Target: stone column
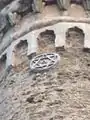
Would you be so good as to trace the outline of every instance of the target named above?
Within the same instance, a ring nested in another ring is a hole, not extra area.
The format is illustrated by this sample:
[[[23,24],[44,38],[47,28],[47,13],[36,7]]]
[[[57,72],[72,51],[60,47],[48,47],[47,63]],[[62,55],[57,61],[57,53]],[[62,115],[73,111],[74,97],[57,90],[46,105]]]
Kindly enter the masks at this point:
[[[7,50],[7,54],[6,67],[7,68],[10,66],[14,66],[14,61],[13,63],[14,57],[14,44],[11,44],[8,48]]]
[[[36,36],[35,32],[31,32],[30,36],[29,34],[29,39],[27,39],[28,45],[28,49],[27,56],[30,58],[32,58],[33,55],[37,55],[36,54],[38,48],[37,39],[37,34]]]
[[[57,0],[57,3],[60,9],[66,9],[67,10],[70,4],[70,0]]]
[[[33,0],[33,11],[36,12],[42,12],[43,4],[42,0]]]
[[[64,25],[63,23],[59,23],[59,24],[54,25],[54,31],[56,36],[55,41],[55,46],[56,50],[60,50],[58,49],[63,50],[64,50],[66,45],[66,36],[67,26],[64,22]]]
[[[89,51],[90,53],[90,34],[89,33],[90,29],[88,25],[85,27],[85,34],[84,45],[84,49],[87,53]]]

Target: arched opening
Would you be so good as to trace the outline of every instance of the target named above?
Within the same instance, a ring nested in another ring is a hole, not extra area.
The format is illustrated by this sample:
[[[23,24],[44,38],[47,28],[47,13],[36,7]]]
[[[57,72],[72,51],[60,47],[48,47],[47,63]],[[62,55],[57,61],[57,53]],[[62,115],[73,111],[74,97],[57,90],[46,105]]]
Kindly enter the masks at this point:
[[[55,40],[56,36],[53,30],[46,30],[42,32],[41,32],[38,37],[38,39],[37,37],[38,41],[39,51],[38,50],[39,53],[52,52],[55,50]]]
[[[28,62],[27,52],[28,46],[27,40],[22,40],[15,46],[14,55],[14,67],[19,68],[20,71],[23,67],[24,70],[26,66],[27,66]]]
[[[75,27],[69,28],[66,33],[66,43],[68,47],[75,48],[83,48],[84,44],[84,34],[83,30],[79,28],[76,26]]]

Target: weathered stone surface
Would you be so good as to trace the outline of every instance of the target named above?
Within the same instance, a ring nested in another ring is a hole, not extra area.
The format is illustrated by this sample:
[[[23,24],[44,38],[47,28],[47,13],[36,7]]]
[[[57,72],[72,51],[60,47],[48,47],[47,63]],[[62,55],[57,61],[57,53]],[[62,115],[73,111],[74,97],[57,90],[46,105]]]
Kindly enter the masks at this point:
[[[4,34],[2,31],[0,34],[0,44],[2,41],[2,37],[3,39]]]
[[[7,21],[5,16],[1,14],[0,15],[0,30],[1,32],[4,28],[5,30],[6,24],[7,26]]]
[[[68,16],[70,16],[78,18],[83,17],[84,17],[85,19],[86,15],[84,8],[80,5],[72,4],[68,9]],[[78,13],[78,14],[77,15],[77,13]]]
[[[17,41],[19,37],[21,40],[23,37],[26,39],[25,36],[28,36],[29,41],[30,40],[30,36],[32,35],[29,36],[28,34],[32,34],[28,32],[30,32],[33,31],[37,29],[42,28],[44,27],[49,25],[49,28],[51,24],[51,26],[50,30],[54,30],[52,29],[53,25],[57,24],[55,23],[60,23],[61,24],[59,28],[63,29],[62,28],[61,25],[65,23],[68,23],[66,24],[71,23],[72,23],[72,27],[75,27],[73,25],[77,26],[77,22],[79,26],[79,24],[81,24],[85,27],[81,28],[81,29],[85,30],[87,27],[87,32],[88,30],[87,25],[89,28],[89,24],[86,23],[90,23],[90,19],[88,18],[89,19],[85,18],[82,18],[84,19],[80,18],[78,19],[71,17],[55,17],[57,18],[53,18],[45,20],[41,20],[36,22],[31,22],[33,23],[27,26],[25,25],[27,24],[23,25],[23,28],[13,34],[12,32],[12,34],[8,33],[8,37],[4,38],[2,44],[1,42],[0,50],[0,54],[4,52],[4,51],[13,41],[17,39]],[[39,33],[37,34],[35,33],[37,37],[37,35],[41,32],[46,30],[45,29],[45,27],[44,29],[40,29],[40,30],[41,31],[36,33]]]
[[[28,44],[28,49],[27,56],[29,56],[34,53],[36,53],[38,48],[37,43],[37,34],[35,37],[35,32],[31,32],[33,33],[26,35],[28,36],[25,36],[27,40]]]
[[[67,10],[69,8],[70,4],[70,0],[57,0],[57,3],[60,9],[66,9]]]
[[[90,34],[87,32],[90,31],[89,25],[88,27],[87,25],[85,36],[84,45],[84,49],[86,49],[90,50]]]
[[[14,0],[13,2],[8,5],[3,9],[2,10],[1,12],[5,15],[7,15],[7,14],[15,12],[21,15],[24,15],[31,11],[32,11],[32,0]]]
[[[15,0],[0,0],[0,11],[2,9],[11,2]]]
[[[55,47],[57,48],[61,48],[65,47],[63,48],[67,47],[66,42],[66,32],[67,32],[69,28],[77,27],[82,30],[83,30],[84,34],[86,35],[84,36],[88,36],[85,34],[86,32],[86,27],[87,29],[86,24],[78,23],[69,23],[63,22],[65,23],[59,23],[53,26],[56,36],[55,43]]]
[[[61,49],[59,48],[63,49],[61,48],[65,49],[65,35],[56,35],[55,44],[56,49]]]
[[[8,15],[9,13],[13,13],[17,11],[19,8],[20,7],[19,0],[16,0],[12,2],[3,9],[2,8],[1,13],[4,15]]]
[[[77,18],[79,19],[72,17],[55,17],[57,18],[53,17],[55,18],[51,18],[44,20],[44,19],[32,22],[33,23],[29,25],[25,27],[25,26],[21,29],[19,29],[21,30],[13,34],[12,38],[16,40],[17,39],[20,37],[24,36],[25,34],[37,29],[42,28],[49,25],[49,26],[60,22],[67,22],[71,23],[69,22],[76,23],[86,23],[84,24],[89,23],[90,23],[90,19],[88,18],[89,19],[85,18]]]
[[[9,24],[5,16],[1,14],[0,15],[0,42],[1,42],[4,35],[8,29],[9,25]]]
[[[18,14],[21,14],[22,16],[28,13],[29,12],[33,12],[31,11],[36,12],[41,12],[43,7],[42,0],[21,0],[19,1],[20,5],[19,9],[17,10]]]
[[[55,24],[51,26],[50,26],[40,29],[34,31],[29,33],[22,37],[18,39],[10,45],[12,46],[12,45],[14,46],[20,42],[22,40],[27,40],[28,46],[27,56],[29,56],[33,54],[33,53],[37,53],[37,52],[39,48],[38,44],[38,40],[37,39],[40,33],[43,32],[47,30],[53,30],[56,37],[55,38],[55,47],[58,48],[64,48],[62,47],[66,48],[68,47],[66,43],[66,32],[67,32],[69,28],[77,27],[82,30],[85,36],[85,41],[83,45],[85,48],[86,46],[86,44],[88,48],[90,45],[88,41],[88,45],[87,42],[88,40],[89,42],[89,35],[87,34],[88,32],[86,31],[89,31],[90,27],[90,26],[87,25],[89,24],[79,23],[72,23],[68,22],[70,23],[64,22],[60,22],[62,23]],[[9,59],[11,62],[9,63],[12,64],[12,58],[11,61],[10,59],[9,57]],[[14,47],[13,48],[14,50]],[[12,56],[12,53],[11,54]]]
[[[42,5],[42,0],[33,0],[33,11],[36,12],[42,12],[43,4]]]
[[[14,47],[15,47],[13,43],[11,46],[10,44],[10,46],[7,50],[7,54],[6,67],[8,68],[10,66],[14,66],[14,49],[15,51]]]
[[[70,51],[66,51],[61,54],[61,61],[59,66],[58,64],[58,69],[57,69],[46,72],[36,75],[34,74],[33,76],[36,76],[34,80],[32,80],[32,76],[33,75],[29,75],[29,64],[27,64],[29,60],[25,61],[26,66],[22,69],[17,72],[11,71],[7,76],[1,84],[1,79],[0,82],[0,97],[1,95],[0,104],[0,119],[3,120],[38,120],[54,120],[58,119],[57,120],[61,119],[66,120],[74,119],[81,120],[90,120],[89,110],[90,98],[89,92],[90,90],[90,74],[89,76],[90,70],[90,54],[84,54],[77,46],[75,50],[70,49]],[[61,23],[58,27],[57,33],[58,33],[57,38],[61,37],[61,33],[59,33],[59,29],[62,29],[62,33],[64,31],[62,28]],[[11,50],[10,54],[9,51],[8,53],[10,56],[9,62],[8,63],[12,62],[13,59],[11,59],[12,57]],[[28,35],[28,39],[32,41],[34,38],[31,40],[31,36]],[[7,38],[3,45],[7,43],[7,41],[10,43],[10,40],[8,41]],[[26,39],[24,38],[23,37],[19,39]],[[86,27],[89,26],[87,23]],[[39,35],[37,33],[37,35],[35,38]],[[27,55],[25,54],[24,58]],[[47,29],[51,29],[53,28],[49,28]],[[23,64],[20,66],[23,66],[24,62]],[[19,69],[21,68],[19,65]],[[1,76],[2,72],[0,72]],[[28,97],[30,99],[27,100]],[[45,30],[46,28],[42,29]],[[76,39],[73,40],[76,41]],[[27,103],[26,100],[28,101]]]
[[[19,21],[21,17],[18,15],[16,14],[18,13],[13,13],[9,12],[8,15],[8,21],[12,27],[13,26],[16,25]]]
[[[20,15],[17,14],[17,12],[20,6],[19,0],[16,0],[14,1],[8,5],[3,9],[1,10],[1,14],[6,17],[6,18],[11,26],[15,25],[17,22],[18,21],[20,20]]]
[[[22,15],[22,16],[32,11],[32,4],[33,0],[20,0],[19,3],[20,5],[17,11],[17,13]]]
[[[63,55],[61,55],[61,59],[60,64],[57,69],[51,70],[47,72],[45,72],[29,75],[29,65],[23,67],[28,69],[24,70],[22,69],[17,72],[12,70],[8,75],[5,80],[1,83],[0,84],[0,95],[1,97],[0,102],[0,106],[1,120],[61,120],[73,120],[71,119],[78,120],[90,120],[89,110],[90,98],[89,92],[90,90],[90,54],[85,54],[78,48],[74,49],[76,50],[70,49],[70,52],[63,52]],[[26,64],[29,60],[25,62]]]

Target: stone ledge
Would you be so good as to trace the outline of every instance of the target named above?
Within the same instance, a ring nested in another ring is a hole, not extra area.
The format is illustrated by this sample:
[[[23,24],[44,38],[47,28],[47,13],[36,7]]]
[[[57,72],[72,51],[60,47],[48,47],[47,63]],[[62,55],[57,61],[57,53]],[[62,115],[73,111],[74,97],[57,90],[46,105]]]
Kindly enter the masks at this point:
[[[51,26],[60,22],[67,22],[71,23],[69,22],[76,23],[86,23],[90,24],[90,18],[80,18],[78,19],[73,17],[69,17],[65,16],[67,17],[58,17],[54,18],[56,17],[53,18],[53,17],[49,19],[44,20],[40,20],[33,23],[28,26],[28,28],[24,29],[24,28],[10,36],[10,38],[7,42],[7,44],[2,43],[0,50],[0,54],[2,54],[7,47],[15,40],[16,40],[21,37],[28,33],[33,31],[44,27]]]

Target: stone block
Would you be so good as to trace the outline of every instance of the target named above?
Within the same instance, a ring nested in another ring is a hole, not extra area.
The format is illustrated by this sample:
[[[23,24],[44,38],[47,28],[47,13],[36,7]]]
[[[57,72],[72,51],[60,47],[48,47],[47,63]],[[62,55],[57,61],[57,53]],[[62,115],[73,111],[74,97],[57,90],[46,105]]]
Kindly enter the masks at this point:
[[[65,49],[65,40],[64,35],[62,38],[61,33],[60,35],[56,35],[55,44],[55,48],[58,50],[62,49],[61,50]]]

